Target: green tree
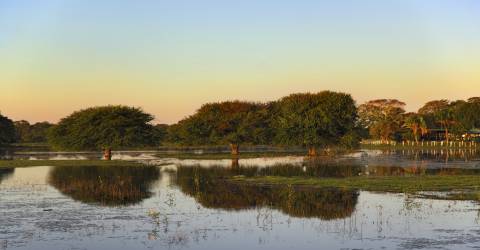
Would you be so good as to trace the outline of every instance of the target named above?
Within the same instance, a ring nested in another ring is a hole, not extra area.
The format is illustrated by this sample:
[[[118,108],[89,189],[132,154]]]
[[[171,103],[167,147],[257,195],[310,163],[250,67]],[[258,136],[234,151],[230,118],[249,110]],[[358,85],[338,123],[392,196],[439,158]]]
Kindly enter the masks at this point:
[[[455,133],[460,134],[464,133],[472,129],[480,128],[480,97],[473,97],[465,101],[458,101],[451,105],[452,106],[454,119],[456,122],[454,125],[453,130]]]
[[[370,134],[373,138],[378,138],[384,141],[394,138],[395,134],[399,132],[401,127],[402,127],[404,110],[405,103],[395,99],[379,99],[369,101],[359,106],[358,110],[360,126],[369,130]]]
[[[448,144],[449,138],[449,131],[456,123],[452,106],[448,100],[443,99],[441,100],[436,100],[428,102],[421,108],[419,109],[418,113],[422,115],[428,119],[430,123],[434,123],[439,124],[441,128],[445,130],[445,138]]]
[[[3,144],[7,144],[15,142],[15,127],[13,121],[7,117],[4,116],[0,114],[0,145]]]
[[[58,148],[70,150],[92,150],[105,149],[105,159],[111,159],[110,149],[149,146],[158,144],[153,127],[150,122],[154,119],[152,115],[145,113],[139,108],[120,106],[104,106],[102,107],[95,107],[77,111],[64,118],[55,126],[50,130],[49,137],[49,142],[54,146]]]
[[[158,124],[154,126],[154,133],[155,141],[156,139],[159,143],[166,142],[168,139],[168,131],[170,126],[166,124]]]
[[[411,114],[407,114],[403,126],[411,130],[414,139],[418,144],[419,139],[419,135],[425,135],[427,132],[427,126],[425,121],[422,116],[414,113],[409,113]]]
[[[276,134],[275,141],[280,144],[295,146],[303,146],[309,148],[309,155],[314,156],[318,147],[328,148],[328,147],[342,143],[343,141],[347,142],[352,139],[355,132],[355,121],[357,117],[357,111],[354,101],[351,96],[347,94],[327,91],[316,93],[293,94],[283,98],[276,103],[277,107],[277,111],[275,115],[274,126]]]
[[[211,145],[230,144],[232,155],[238,155],[239,151],[239,145],[243,143],[262,144],[267,140],[268,134],[268,111],[269,105],[265,104],[248,102],[234,101],[228,101],[226,102],[205,104],[193,115],[181,121],[170,129],[170,137],[172,137],[182,144],[191,145]]]
[[[23,120],[15,122],[16,136],[16,141],[26,143],[34,143],[47,142],[47,138],[48,130],[54,125],[47,122],[42,122],[36,123],[32,125],[26,121]]]

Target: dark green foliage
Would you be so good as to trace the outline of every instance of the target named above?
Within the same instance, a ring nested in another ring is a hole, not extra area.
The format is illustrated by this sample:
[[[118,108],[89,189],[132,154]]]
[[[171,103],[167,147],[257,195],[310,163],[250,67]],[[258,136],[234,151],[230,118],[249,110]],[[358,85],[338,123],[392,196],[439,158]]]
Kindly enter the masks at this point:
[[[150,123],[153,119],[151,115],[143,112],[140,108],[121,106],[104,106],[102,107],[95,107],[75,112],[62,120],[50,130],[49,137],[49,142],[54,146],[62,149],[75,150],[95,150],[107,148],[127,148],[147,146],[151,146],[159,144],[153,127]]]
[[[475,101],[475,98],[470,98],[468,102],[462,101],[457,101],[452,107],[454,119],[456,122],[453,129],[455,133],[463,133],[476,128],[480,128],[480,101]]]
[[[168,131],[170,126],[165,124],[158,124],[153,127],[154,136],[156,140],[160,143],[167,141],[168,137]]]
[[[2,144],[6,144],[15,142],[15,127],[13,121],[6,117],[0,114],[0,145]]]
[[[47,138],[48,130],[54,125],[47,122],[42,122],[36,123],[32,125],[28,122],[23,120],[15,122],[16,136],[16,142],[25,143],[36,143],[47,142]]]
[[[346,94],[327,91],[314,94],[310,93],[300,94],[294,94],[283,98],[276,104],[278,108],[274,123],[276,134],[275,138],[277,143],[285,145],[315,147],[319,146],[326,147],[339,144],[341,141],[347,145],[352,145],[356,144],[355,127],[355,123],[357,116],[357,111],[354,101],[350,95]]]
[[[473,129],[480,127],[480,98],[476,97],[472,97],[466,101],[460,100],[451,102],[445,99],[429,101],[424,106],[419,109],[418,113],[413,113],[403,114],[403,102],[400,106],[384,105],[385,100],[376,100],[368,102],[359,107],[359,123],[364,127],[369,128],[369,132],[371,137],[385,140],[397,138],[397,140],[413,140],[418,141],[428,134],[433,129],[444,131],[444,137],[447,141],[452,138],[461,138],[461,135]],[[410,131],[401,130],[402,127]]]
[[[263,144],[268,143],[269,133],[269,105],[256,103],[236,101],[230,101],[226,102],[205,104],[193,115],[172,126],[169,131],[170,137],[184,145],[209,145],[232,144],[238,144],[246,142],[254,144]]]
[[[426,134],[428,131],[427,126],[425,120],[422,115],[421,115],[414,113],[407,113],[403,118],[403,127],[409,129],[409,133],[403,133],[402,136],[405,137],[407,136],[408,138],[413,140],[417,142],[419,141],[419,137]]]
[[[442,121],[451,120],[451,108],[449,100],[441,99],[443,100],[436,100],[427,102],[424,106],[419,109],[418,113],[423,116],[429,128],[442,128]]]
[[[458,123],[455,117],[455,106],[461,102],[455,102],[451,103],[447,100],[443,99],[444,100],[437,100],[426,103],[423,107],[419,109],[419,114],[424,115],[425,119],[429,123],[430,128],[435,127],[445,130],[445,136],[447,143],[450,137],[449,132],[455,132],[460,133],[460,131],[455,131],[455,127],[459,128],[458,127]]]
[[[368,129],[369,133],[371,137],[385,141],[396,138],[396,136],[400,131],[402,126],[405,103],[395,99],[380,99],[369,101],[359,106],[358,110],[359,118],[358,122],[362,128]]]
[[[339,141],[339,146],[340,146],[346,149],[354,149],[359,147],[360,146],[361,136],[361,132],[363,132],[359,129],[357,128],[355,129],[341,137]]]

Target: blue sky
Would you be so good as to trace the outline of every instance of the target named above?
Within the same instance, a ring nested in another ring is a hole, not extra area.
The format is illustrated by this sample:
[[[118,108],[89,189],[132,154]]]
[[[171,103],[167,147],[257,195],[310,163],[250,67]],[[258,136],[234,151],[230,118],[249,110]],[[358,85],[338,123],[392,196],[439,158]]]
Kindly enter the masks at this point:
[[[277,1],[165,1],[79,0],[59,1],[49,0],[39,1],[5,0],[0,3],[0,111],[15,119],[56,121],[74,110],[94,105],[121,104],[139,106],[156,116],[158,122],[172,123],[195,111],[202,103],[230,99],[261,101],[273,100],[294,92],[333,90],[351,93],[359,103],[376,98],[398,98],[408,103],[408,110],[414,110],[432,98],[460,99],[477,94],[480,81],[480,0],[397,0]]]

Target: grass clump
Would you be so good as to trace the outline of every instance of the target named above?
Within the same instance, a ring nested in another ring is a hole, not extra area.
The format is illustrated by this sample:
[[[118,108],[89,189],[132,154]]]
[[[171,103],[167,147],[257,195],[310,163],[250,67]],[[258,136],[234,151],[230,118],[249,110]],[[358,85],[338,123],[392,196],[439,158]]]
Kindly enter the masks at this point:
[[[480,190],[480,176],[476,175],[467,175],[445,176],[406,176],[370,177],[364,176],[358,177],[336,178],[316,178],[294,177],[267,176],[263,177],[251,177],[237,176],[231,179],[231,181],[244,182],[252,184],[259,184],[274,185],[279,184],[286,185],[306,185],[318,187],[332,187],[354,189],[358,189],[368,191],[397,192],[443,191],[462,190]]]

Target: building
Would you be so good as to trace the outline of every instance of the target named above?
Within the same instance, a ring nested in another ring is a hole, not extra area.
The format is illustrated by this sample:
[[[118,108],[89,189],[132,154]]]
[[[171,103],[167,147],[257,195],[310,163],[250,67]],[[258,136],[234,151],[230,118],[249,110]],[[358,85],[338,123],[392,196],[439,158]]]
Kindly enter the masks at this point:
[[[462,136],[463,139],[466,140],[480,141],[480,129],[476,128],[470,130],[464,134]]]
[[[423,135],[422,135],[421,139],[423,140],[430,141],[443,141],[446,139],[445,136],[446,132],[445,129],[428,129],[427,133]]]

